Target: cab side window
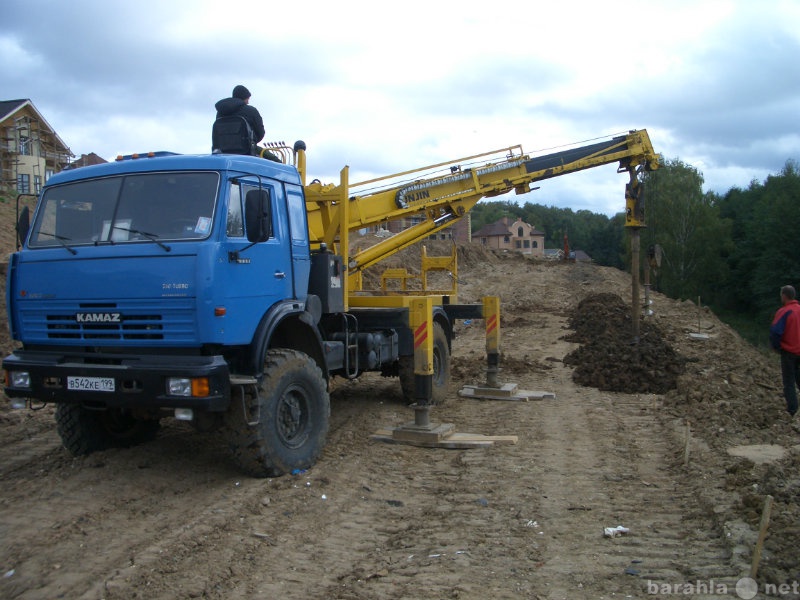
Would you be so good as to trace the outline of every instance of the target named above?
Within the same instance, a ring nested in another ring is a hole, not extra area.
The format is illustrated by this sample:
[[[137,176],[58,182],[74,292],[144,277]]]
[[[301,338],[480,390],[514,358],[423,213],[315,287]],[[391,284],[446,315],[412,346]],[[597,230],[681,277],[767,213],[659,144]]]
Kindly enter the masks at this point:
[[[245,200],[249,191],[261,189],[266,191],[268,197],[272,197],[272,188],[268,186],[255,184],[248,182],[231,182],[227,210],[226,227],[227,237],[232,238],[242,238],[246,236],[245,208],[246,204]],[[270,231],[270,238],[274,234]],[[268,210],[271,212],[271,206]]]
[[[227,217],[227,237],[244,237],[244,224],[242,204],[242,191],[238,183],[232,183],[229,195]]]

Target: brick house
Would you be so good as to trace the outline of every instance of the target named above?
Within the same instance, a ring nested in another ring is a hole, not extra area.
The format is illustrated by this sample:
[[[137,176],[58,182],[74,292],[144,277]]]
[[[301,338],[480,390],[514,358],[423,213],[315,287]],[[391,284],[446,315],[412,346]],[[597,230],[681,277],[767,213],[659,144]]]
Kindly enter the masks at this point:
[[[94,165],[106,163],[109,162],[104,159],[96,154],[93,152],[89,154],[82,154],[81,157],[72,162],[70,166],[71,168],[75,168]]]
[[[21,194],[37,194],[50,175],[60,171],[69,164],[73,154],[29,99],[0,101],[0,184]]]
[[[504,217],[494,223],[488,224],[472,234],[472,241],[490,248],[513,251],[540,258],[544,256],[544,246],[545,234],[519,218],[512,222],[509,217]]]

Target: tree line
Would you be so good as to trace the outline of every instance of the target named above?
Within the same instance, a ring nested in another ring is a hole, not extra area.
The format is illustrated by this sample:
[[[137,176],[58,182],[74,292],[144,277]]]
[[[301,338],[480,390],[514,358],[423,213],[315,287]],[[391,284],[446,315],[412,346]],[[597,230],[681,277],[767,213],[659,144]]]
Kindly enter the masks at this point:
[[[641,230],[642,269],[648,265],[648,251],[659,250],[660,264],[649,273],[653,288],[673,298],[698,300],[734,326],[753,343],[764,343],[766,327],[779,304],[779,290],[782,285],[792,284],[800,291],[800,256],[795,245],[800,226],[800,168],[795,160],[789,159],[780,173],[770,175],[762,182],[752,181],[747,189],[733,188],[723,195],[702,191],[703,176],[697,169],[677,159],[667,160],[660,170],[643,174],[646,227]],[[623,212],[613,216],[529,203],[520,205],[512,201],[492,201],[477,204],[472,210],[472,231],[506,216],[521,219],[545,233],[545,248],[563,248],[566,234],[571,249],[585,251],[597,264],[630,270],[630,245]]]

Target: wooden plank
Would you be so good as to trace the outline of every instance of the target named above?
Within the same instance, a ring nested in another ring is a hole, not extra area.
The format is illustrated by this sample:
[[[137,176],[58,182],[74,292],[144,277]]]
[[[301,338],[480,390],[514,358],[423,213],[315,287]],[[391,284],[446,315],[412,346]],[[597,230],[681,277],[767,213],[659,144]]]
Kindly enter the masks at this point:
[[[548,399],[555,399],[555,394],[551,392],[528,390],[517,390],[514,383],[514,388],[510,389],[506,386],[499,388],[486,387],[469,385],[463,387],[459,392],[459,396],[479,399],[498,400],[521,401]]]
[[[761,558],[763,547],[767,532],[767,529],[770,521],[773,498],[771,495],[766,495],[762,513],[757,542],[754,549],[751,563],[750,576],[753,580],[756,578]]]
[[[469,433],[453,433],[440,439],[426,438],[422,436],[395,436],[396,429],[380,429],[370,436],[372,440],[394,443],[412,445],[422,447],[432,447],[455,449],[464,449],[488,447],[497,444],[517,444],[518,436],[510,435],[489,436],[481,434]]]

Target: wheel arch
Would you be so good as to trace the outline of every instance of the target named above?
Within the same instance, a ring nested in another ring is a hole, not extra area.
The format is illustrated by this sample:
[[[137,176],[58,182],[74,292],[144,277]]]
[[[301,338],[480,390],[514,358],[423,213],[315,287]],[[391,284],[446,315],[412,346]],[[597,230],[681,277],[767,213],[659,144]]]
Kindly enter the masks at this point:
[[[262,318],[251,343],[248,355],[248,370],[255,375],[259,375],[262,371],[267,351],[273,348],[285,348],[299,351],[311,357],[318,365],[327,381],[328,371],[323,349],[323,341],[315,322],[313,315],[296,302],[284,302],[273,306]]]
[[[441,325],[444,331],[447,340],[448,350],[452,354],[453,325],[452,321],[445,311],[440,307],[436,306],[433,311],[433,322]]]

